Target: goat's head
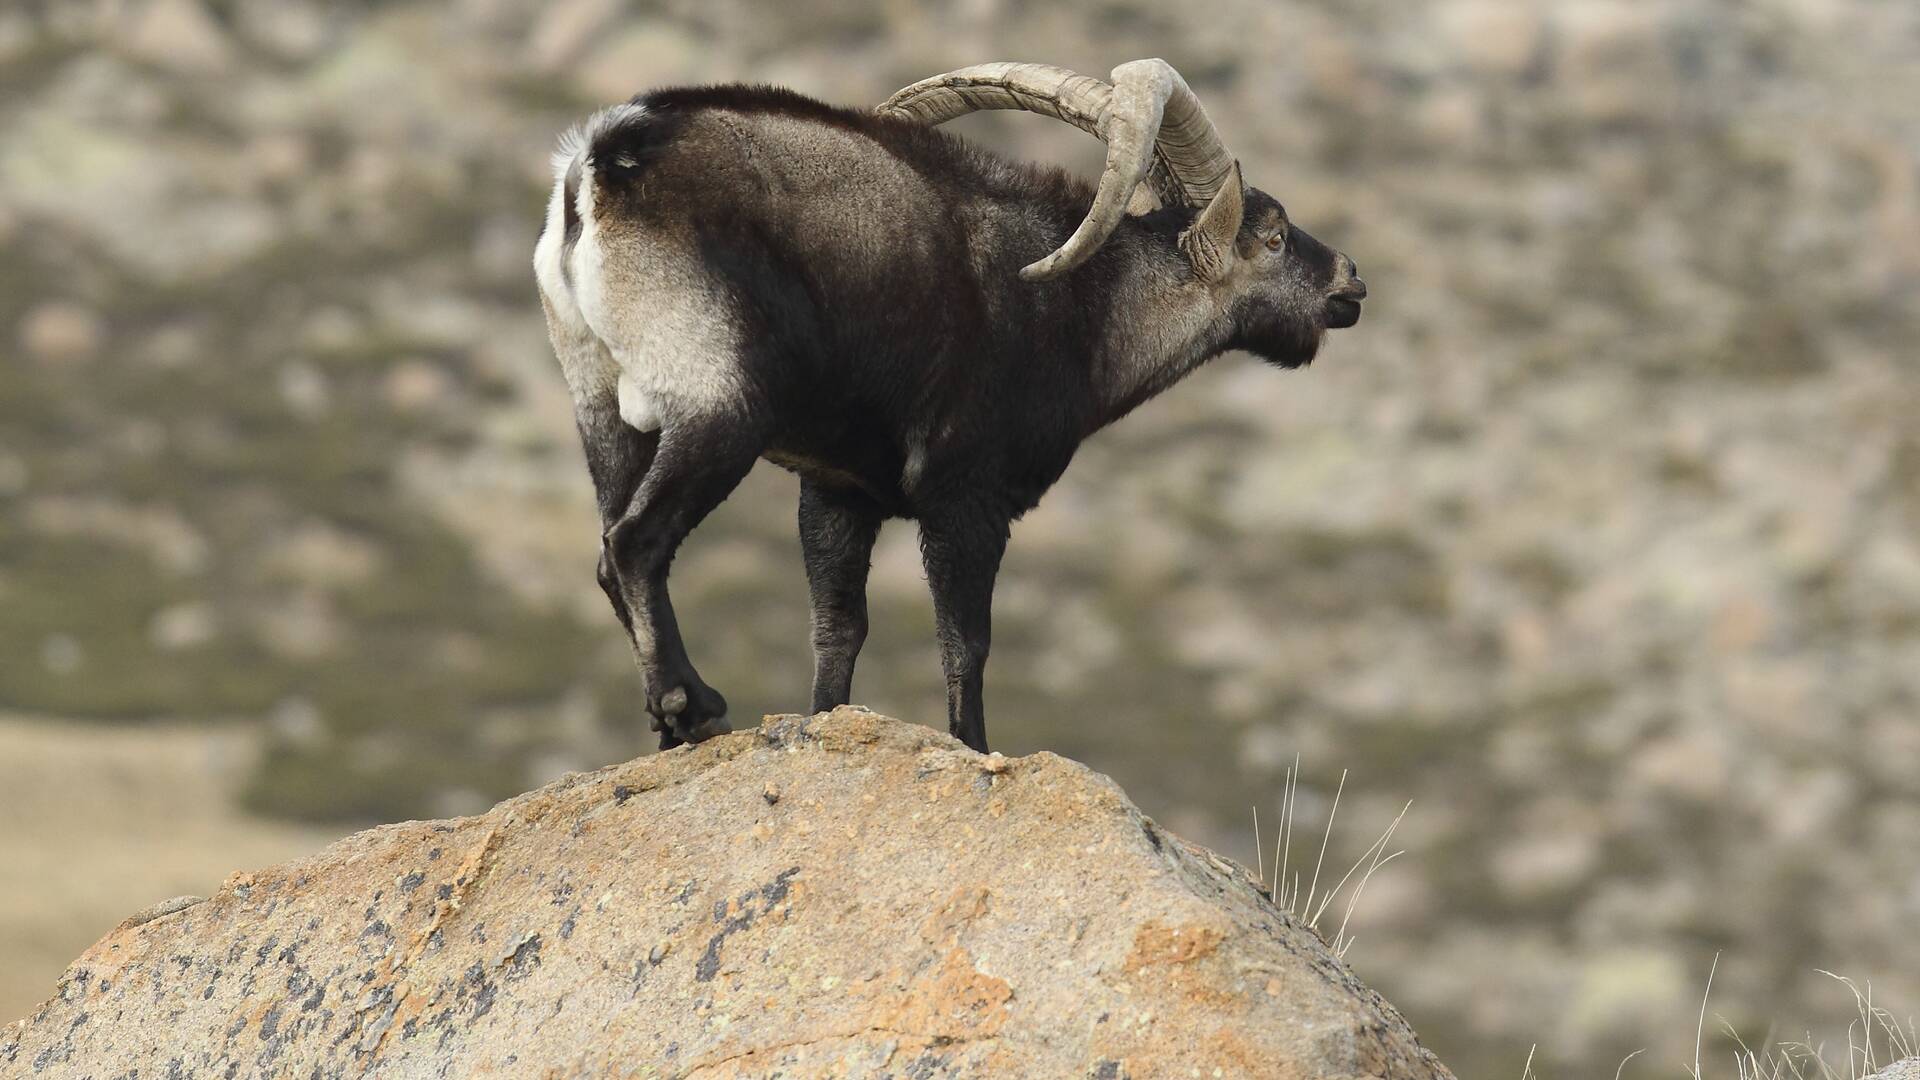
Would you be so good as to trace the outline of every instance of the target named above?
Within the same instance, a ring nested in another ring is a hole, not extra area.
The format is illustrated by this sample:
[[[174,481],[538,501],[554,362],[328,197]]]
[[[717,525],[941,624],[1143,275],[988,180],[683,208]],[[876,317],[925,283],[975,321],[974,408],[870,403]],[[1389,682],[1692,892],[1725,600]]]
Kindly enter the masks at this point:
[[[1197,279],[1217,289],[1234,330],[1229,343],[1286,366],[1310,361],[1325,331],[1355,325],[1366,290],[1352,261],[1292,224],[1278,200],[1243,183],[1238,165],[1182,77],[1161,59],[1133,61],[1113,69],[1111,83],[1049,65],[1007,62],[977,65],[916,82],[893,95],[877,111],[935,125],[974,111],[1004,109],[1030,111],[1060,119],[1104,140],[1108,154],[1093,204],[1078,228],[1057,250],[1020,271],[1026,281],[1043,281],[1068,273],[1098,252],[1126,215],[1168,209],[1189,216],[1177,240]]]

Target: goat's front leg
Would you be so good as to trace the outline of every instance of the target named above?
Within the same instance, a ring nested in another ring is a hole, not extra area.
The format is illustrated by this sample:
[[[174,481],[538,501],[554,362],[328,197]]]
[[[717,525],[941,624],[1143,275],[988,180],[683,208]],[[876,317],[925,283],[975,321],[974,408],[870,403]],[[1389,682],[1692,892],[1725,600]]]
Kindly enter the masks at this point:
[[[866,591],[872,549],[884,516],[872,501],[857,491],[830,489],[803,479],[800,492],[798,522],[811,600],[811,640],[815,660],[811,709],[817,713],[850,701],[854,666],[868,630]]]
[[[665,749],[728,732],[726,699],[700,678],[687,656],[667,587],[668,567],[682,540],[746,477],[761,449],[756,428],[744,418],[726,417],[695,423],[671,425],[662,433],[655,458],[624,514],[608,529],[604,539],[631,619],[632,638],[644,685],[647,706]]]
[[[1010,522],[1004,515],[968,508],[921,517],[921,548],[933,598],[947,692],[950,732],[974,750],[987,752],[982,694],[984,670],[990,646],[991,606],[994,583],[1007,540]]]

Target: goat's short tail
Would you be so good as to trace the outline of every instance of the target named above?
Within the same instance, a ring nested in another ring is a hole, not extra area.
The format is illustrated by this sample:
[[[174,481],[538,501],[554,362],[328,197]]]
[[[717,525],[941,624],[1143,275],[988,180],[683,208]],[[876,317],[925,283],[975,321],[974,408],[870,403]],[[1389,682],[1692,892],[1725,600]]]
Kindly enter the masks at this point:
[[[627,134],[649,114],[646,106],[635,100],[601,109],[562,134],[551,160],[556,178],[563,178],[574,162],[583,158],[589,161],[608,148],[611,137]]]
[[[592,194],[589,189],[596,167],[606,163],[633,165],[619,145],[647,115],[647,109],[636,101],[604,108],[563,133],[550,160],[554,176],[554,187],[543,232],[535,253],[535,269],[542,289],[552,307],[566,322],[580,321],[574,299],[574,252],[592,221]]]
[[[578,241],[585,211],[581,198],[581,188],[596,165],[615,164],[629,168],[635,163],[615,146],[646,116],[647,109],[634,101],[600,110],[562,135],[551,160],[556,182],[562,193],[564,244],[569,249]]]

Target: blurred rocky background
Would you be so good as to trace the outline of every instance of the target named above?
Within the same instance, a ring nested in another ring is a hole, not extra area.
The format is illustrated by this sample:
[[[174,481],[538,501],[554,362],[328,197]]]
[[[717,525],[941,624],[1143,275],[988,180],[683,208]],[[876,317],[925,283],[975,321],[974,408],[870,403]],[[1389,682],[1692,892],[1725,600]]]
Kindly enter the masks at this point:
[[[1441,0],[1234,0],[1202,7],[1121,0],[913,5],[876,0],[557,1],[15,0],[0,7],[0,956],[0,1018],[24,1014],[70,957],[129,911],[375,820],[467,813],[566,771],[622,759],[648,744],[626,646],[593,581],[597,521],[529,272],[555,132],[590,109],[655,85],[750,78],[863,105],[920,76],[987,58],[1042,59],[1098,73],[1135,56],[1164,55],[1189,77],[1257,183],[1358,261],[1376,297],[1310,370],[1285,374],[1229,357],[1089,444],[1047,504],[1019,525],[1000,587],[989,696],[996,749],[1055,749],[1113,775],[1144,808],[1179,833],[1255,862],[1252,807],[1277,818],[1283,769],[1302,762],[1297,815],[1317,829],[1342,769],[1350,770],[1328,863],[1351,861],[1410,797],[1401,856],[1370,883],[1349,959],[1462,1075],[1519,1075],[1528,1051],[1564,1076],[1606,1071],[1636,1047],[1641,1075],[1669,1075],[1687,1057],[1709,960],[1720,953],[1712,1009],[1748,1040],[1844,1028],[1855,1007],[1816,967],[1873,980],[1877,1001],[1920,1005],[1920,110],[1920,7],[1867,0]],[[693,655],[743,719],[804,705],[809,665],[791,478],[764,465],[683,551],[674,580]],[[883,534],[856,698],[889,713],[939,722],[942,686],[911,527]],[[1008,152],[1089,167],[1099,148],[1062,124],[996,115],[959,126]]]

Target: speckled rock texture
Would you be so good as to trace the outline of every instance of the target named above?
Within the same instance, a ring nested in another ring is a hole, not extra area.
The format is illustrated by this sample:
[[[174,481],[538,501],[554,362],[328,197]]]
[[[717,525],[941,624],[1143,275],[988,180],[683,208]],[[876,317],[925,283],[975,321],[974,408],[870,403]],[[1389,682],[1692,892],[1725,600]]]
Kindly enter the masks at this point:
[[[0,1077],[22,1077],[1044,1077],[1450,1078],[1396,1011],[1260,893],[1245,869],[1159,830],[1105,777],[1050,753],[1015,759],[979,755],[927,728],[846,707],[826,715],[770,717],[759,729],[552,783],[476,817],[383,826],[342,840],[310,859],[233,877],[205,902],[169,901],[113,930],[70,967],[53,999],[0,1035]]]
[[[1891,1064],[1873,1075],[1869,1080],[1920,1080],[1920,1057],[1911,1057]]]

